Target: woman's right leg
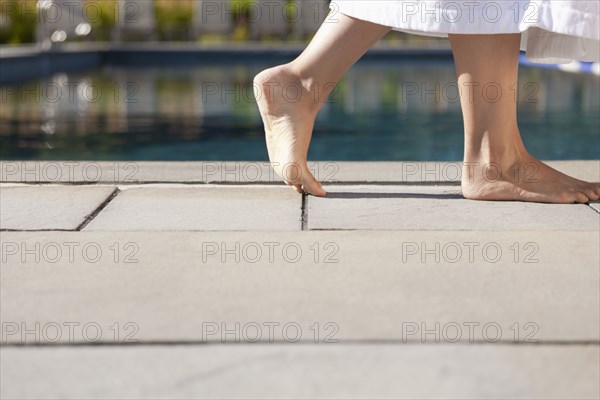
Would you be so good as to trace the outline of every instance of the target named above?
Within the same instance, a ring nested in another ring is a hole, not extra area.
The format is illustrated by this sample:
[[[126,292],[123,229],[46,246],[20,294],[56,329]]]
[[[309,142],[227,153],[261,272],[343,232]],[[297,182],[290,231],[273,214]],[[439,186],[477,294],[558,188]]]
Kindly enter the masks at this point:
[[[597,200],[600,196],[600,186],[572,178],[551,168],[529,154],[523,143],[517,122],[517,103],[514,96],[514,86],[518,79],[518,63],[521,34],[499,35],[450,35],[461,92],[461,100],[465,129],[465,167],[463,173],[462,186],[464,197],[479,200],[501,200],[550,203],[584,203]],[[486,92],[485,88],[491,86],[492,90]]]
[[[335,22],[328,20],[321,27],[309,45],[299,57],[290,63],[265,70],[256,76],[254,85],[256,98],[264,125],[270,161],[276,173],[281,176],[288,185],[293,186],[296,190],[323,197],[325,192],[309,170],[307,164],[307,155],[315,119],[318,112],[336,84],[354,63],[375,43],[388,32],[390,28],[338,14]]]

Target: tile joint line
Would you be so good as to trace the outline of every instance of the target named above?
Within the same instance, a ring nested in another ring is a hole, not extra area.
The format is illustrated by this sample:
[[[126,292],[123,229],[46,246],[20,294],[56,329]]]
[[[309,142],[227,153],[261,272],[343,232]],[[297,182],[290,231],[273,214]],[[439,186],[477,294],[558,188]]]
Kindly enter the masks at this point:
[[[600,209],[596,209],[595,207],[592,207],[590,203],[585,204],[594,211],[599,214],[600,214]]]
[[[238,346],[238,343],[226,342],[201,341],[192,339],[193,340],[159,340],[128,342],[60,342],[56,343],[34,342],[3,342],[1,343],[4,348],[79,348],[84,347],[91,348],[114,347],[118,348],[129,347],[192,346]],[[519,346],[533,347],[552,346],[600,346],[599,340],[568,340],[540,340],[536,342],[516,342],[509,340],[502,340],[492,343],[481,340],[467,341],[460,341],[453,343],[437,343],[433,346],[506,346],[510,347]],[[352,339],[348,340],[341,340],[337,343],[325,344],[320,344],[324,346],[355,345],[390,345],[413,346],[422,346],[422,343],[418,341],[403,341],[399,339]],[[277,340],[273,342],[258,342],[250,345],[255,346],[265,345],[269,346],[273,343],[290,343]],[[310,341],[301,341],[294,345],[299,346],[312,346],[315,344]]]
[[[120,192],[120,190],[117,186],[112,193],[106,198],[104,202],[99,205],[92,213],[87,216],[84,220],[74,231],[82,231],[91,221],[95,219],[98,214],[115,198]]]
[[[301,230],[304,231],[308,230],[308,196],[306,193],[302,193],[301,214]]]

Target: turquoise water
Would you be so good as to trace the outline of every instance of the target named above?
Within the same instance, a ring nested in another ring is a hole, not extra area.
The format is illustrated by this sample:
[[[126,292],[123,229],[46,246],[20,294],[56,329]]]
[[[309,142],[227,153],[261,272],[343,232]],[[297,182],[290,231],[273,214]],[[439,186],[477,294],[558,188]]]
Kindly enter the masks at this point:
[[[267,159],[261,123],[252,95],[252,77],[267,65],[228,65],[159,68],[108,67],[81,73],[58,74],[46,79],[19,85],[9,85],[1,87],[0,134],[0,158],[14,160],[238,160],[260,161]],[[452,62],[395,62],[365,61],[356,65],[338,86],[318,118],[310,152],[310,160],[404,161],[459,161],[463,153],[462,123]],[[527,146],[534,155],[543,159],[600,159],[600,77],[522,66],[518,93],[502,94],[518,97],[520,126]],[[497,92],[491,86],[488,92],[492,101]]]

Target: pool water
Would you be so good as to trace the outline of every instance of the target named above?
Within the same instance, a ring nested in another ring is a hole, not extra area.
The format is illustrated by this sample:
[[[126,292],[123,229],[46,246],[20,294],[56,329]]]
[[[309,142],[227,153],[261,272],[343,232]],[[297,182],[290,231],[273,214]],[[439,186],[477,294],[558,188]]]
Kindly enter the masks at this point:
[[[236,160],[261,161],[267,159],[261,121],[253,98],[252,77],[268,65],[204,64],[192,67],[106,67],[92,71],[55,75],[46,79],[0,87],[0,158],[7,160],[217,160],[221,161]],[[460,161],[463,153],[463,128],[453,63],[438,61],[402,62],[362,61],[355,66],[340,83],[318,117],[309,156],[311,160],[352,161]],[[588,74],[579,74],[522,66],[519,86],[510,94],[519,102],[520,126],[526,145],[536,157],[548,160],[600,159],[600,77]],[[492,101],[498,94],[494,87],[488,87],[486,92]]]

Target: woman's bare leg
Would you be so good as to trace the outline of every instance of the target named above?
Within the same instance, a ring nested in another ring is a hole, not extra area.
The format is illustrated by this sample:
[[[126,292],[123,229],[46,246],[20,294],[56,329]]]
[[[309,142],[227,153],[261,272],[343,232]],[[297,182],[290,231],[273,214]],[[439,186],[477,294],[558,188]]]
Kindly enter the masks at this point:
[[[504,35],[451,35],[450,39],[454,54],[459,83],[465,130],[465,165],[462,181],[463,193],[465,197],[478,200],[510,200],[553,203],[584,203],[600,198],[600,186],[572,178],[553,169],[531,156],[524,147],[517,123],[517,102],[514,95],[515,84],[518,78],[518,61],[520,41],[520,34]],[[501,89],[502,96],[497,96],[497,88]]]
[[[378,40],[388,32],[390,28],[338,14],[335,21],[325,21],[309,45],[299,57],[290,63],[265,70],[256,76],[254,85],[256,97],[265,128],[269,157],[274,169],[288,185],[293,186],[296,190],[319,196],[325,195],[324,190],[308,169],[307,156],[315,119],[318,112],[338,81],[357,60]]]

